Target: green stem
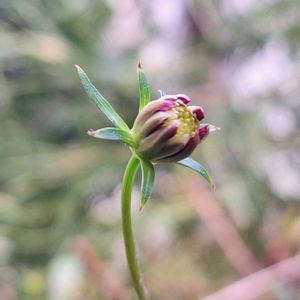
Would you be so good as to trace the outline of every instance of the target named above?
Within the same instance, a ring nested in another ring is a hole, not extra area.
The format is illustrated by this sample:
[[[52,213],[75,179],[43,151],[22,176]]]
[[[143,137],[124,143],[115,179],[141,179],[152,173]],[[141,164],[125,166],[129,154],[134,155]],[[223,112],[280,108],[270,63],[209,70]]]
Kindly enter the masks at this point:
[[[128,265],[135,290],[139,299],[140,300],[149,300],[146,289],[143,283],[142,276],[140,271],[136,254],[135,242],[134,240],[131,221],[131,194],[132,188],[137,170],[139,166],[139,160],[134,156],[132,156],[129,161],[125,171],[123,179],[122,196],[122,221],[123,235],[126,253]]]

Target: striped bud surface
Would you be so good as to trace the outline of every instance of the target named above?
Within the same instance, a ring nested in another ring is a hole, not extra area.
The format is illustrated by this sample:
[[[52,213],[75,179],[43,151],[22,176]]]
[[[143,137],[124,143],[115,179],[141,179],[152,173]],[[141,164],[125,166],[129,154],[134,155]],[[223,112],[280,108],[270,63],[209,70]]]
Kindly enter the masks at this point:
[[[198,124],[204,117],[204,110],[199,106],[187,106],[190,100],[185,94],[179,94],[175,95],[167,95],[148,103],[138,115],[131,131],[136,144],[135,153],[143,159],[155,162],[172,162],[181,160],[189,156],[200,142],[209,134],[210,129],[210,125],[206,124]]]

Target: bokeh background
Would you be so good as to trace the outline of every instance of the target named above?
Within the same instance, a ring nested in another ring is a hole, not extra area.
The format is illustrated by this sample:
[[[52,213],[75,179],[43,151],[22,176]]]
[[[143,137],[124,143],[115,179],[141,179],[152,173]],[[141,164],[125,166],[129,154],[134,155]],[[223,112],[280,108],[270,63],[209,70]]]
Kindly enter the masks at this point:
[[[159,97],[158,88],[170,94],[185,93],[193,99],[193,104],[204,106],[206,121],[222,128],[221,133],[211,134],[192,156],[205,165],[215,180],[216,188],[212,190],[196,173],[173,164],[158,165],[153,196],[142,213],[138,213],[138,180],[133,195],[134,228],[146,284],[154,299],[175,300],[189,300],[202,299],[248,275],[282,261],[296,259],[300,246],[300,143],[299,126],[300,102],[300,2],[296,0],[215,0],[211,1],[157,0],[148,1],[118,0],[0,0],[0,298],[4,300],[55,300],[134,299],[124,253],[120,221],[120,187],[123,171],[130,154],[124,145],[114,142],[95,140],[86,135],[86,129],[106,127],[110,123],[93,105],[84,93],[74,67],[75,62],[85,70],[98,88],[131,126],[139,106],[135,67],[140,59],[150,82],[153,100]],[[300,299],[300,267],[290,271],[291,265],[299,265],[299,260],[284,268],[284,275],[277,277],[255,296],[259,284],[240,287],[238,295],[229,299]],[[260,283],[260,276],[256,275],[256,283]],[[214,300],[227,299],[215,296]]]

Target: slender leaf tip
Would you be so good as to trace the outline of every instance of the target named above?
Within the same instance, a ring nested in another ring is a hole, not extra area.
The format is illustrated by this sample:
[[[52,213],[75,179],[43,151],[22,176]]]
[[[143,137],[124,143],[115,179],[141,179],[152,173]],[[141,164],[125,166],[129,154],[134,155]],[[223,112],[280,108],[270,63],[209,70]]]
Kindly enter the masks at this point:
[[[142,211],[144,207],[145,203],[140,203],[139,206],[139,212],[143,212]]]
[[[211,124],[210,124],[204,123],[206,124],[200,124],[200,128],[202,128],[206,126],[210,127],[209,128],[209,132],[211,133],[212,132],[217,132],[221,131],[221,127],[217,127]]]
[[[213,125],[209,124],[209,128],[210,132],[214,132],[214,131],[218,132],[221,131],[221,127],[217,127]]]
[[[207,181],[214,190],[216,187],[214,182],[212,178],[208,172],[206,170],[206,172],[208,176]]]
[[[99,110],[106,115],[106,116],[116,127],[129,131],[129,128],[126,123],[118,114],[113,108],[109,102],[103,97],[97,89],[92,83],[85,72],[77,65],[75,65],[76,68],[81,82],[85,91],[89,97],[92,102],[94,102]]]
[[[211,177],[206,169],[198,162],[189,157],[187,158],[186,158],[177,162],[177,164],[181,165],[193,170],[199,174],[214,188],[215,188],[215,185]]]
[[[215,190],[216,188],[216,186],[212,178],[207,171],[208,179],[207,177],[207,182],[208,182],[211,188]]]
[[[74,65],[78,72],[81,70],[82,70],[79,65],[76,64]]]
[[[87,132],[88,135],[94,137],[95,135],[95,131],[93,129],[89,129]]]

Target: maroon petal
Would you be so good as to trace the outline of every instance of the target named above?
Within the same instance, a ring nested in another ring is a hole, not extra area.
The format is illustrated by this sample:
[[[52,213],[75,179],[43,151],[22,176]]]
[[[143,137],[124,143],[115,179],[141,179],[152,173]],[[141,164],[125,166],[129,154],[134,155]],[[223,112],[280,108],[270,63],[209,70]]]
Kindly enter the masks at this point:
[[[176,97],[179,101],[180,99],[184,104],[188,104],[191,100],[190,99],[187,95],[183,94],[177,94]]]
[[[169,117],[168,113],[164,112],[157,112],[157,113],[151,116],[138,130],[141,134],[141,138],[147,137],[149,135],[160,128],[168,118]]]
[[[189,156],[194,150],[199,143],[200,141],[199,135],[197,134],[195,134],[188,142],[185,147],[176,153],[170,156],[160,159],[159,162],[175,162],[185,158]]]
[[[137,154],[139,154],[142,158],[146,158],[150,160],[154,157],[155,157],[155,153],[157,153],[166,142],[175,135],[178,129],[178,124],[176,124],[172,123],[172,124],[165,127],[160,128],[145,138],[141,140],[141,142],[138,148]]]
[[[174,101],[176,101],[176,95],[171,95],[167,94],[169,95],[165,95],[159,98],[160,99],[164,100],[168,99]]]
[[[188,109],[195,115],[198,120],[199,121],[203,120],[205,116],[203,108],[199,106],[188,106]]]
[[[133,126],[133,131],[135,132],[139,132],[139,129],[151,116],[160,111],[165,111],[170,109],[175,106],[175,102],[173,101],[168,101],[161,99],[157,99],[159,100],[155,100],[148,103],[138,115]]]
[[[169,141],[169,143],[167,143],[161,147],[161,149],[155,154],[155,158],[152,160],[155,162],[175,154],[182,150],[185,146],[185,144],[181,143],[174,143],[174,141]]]
[[[198,130],[198,134],[201,142],[203,140],[208,136],[209,132],[209,124],[204,125],[206,126],[200,127]]]
[[[165,99],[164,101],[165,103],[161,105],[159,109],[157,110],[160,111],[167,111],[173,108],[175,105],[174,101],[171,99]]]

